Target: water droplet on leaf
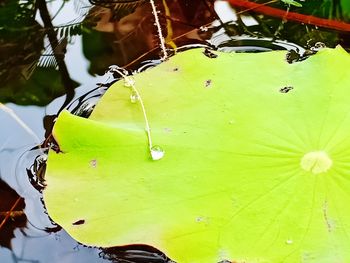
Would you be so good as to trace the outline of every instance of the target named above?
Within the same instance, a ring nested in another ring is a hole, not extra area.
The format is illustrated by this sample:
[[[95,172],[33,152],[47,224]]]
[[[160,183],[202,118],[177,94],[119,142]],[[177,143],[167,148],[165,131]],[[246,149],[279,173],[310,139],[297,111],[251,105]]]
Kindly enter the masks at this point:
[[[130,96],[130,99],[131,103],[137,103],[139,100],[140,99],[137,93],[136,92],[132,92]]]
[[[124,78],[124,86],[129,88],[134,86],[135,85],[135,81],[132,77],[126,76]]]
[[[159,160],[163,158],[165,153],[165,152],[160,146],[156,145],[152,147],[150,151],[152,159],[155,160]]]

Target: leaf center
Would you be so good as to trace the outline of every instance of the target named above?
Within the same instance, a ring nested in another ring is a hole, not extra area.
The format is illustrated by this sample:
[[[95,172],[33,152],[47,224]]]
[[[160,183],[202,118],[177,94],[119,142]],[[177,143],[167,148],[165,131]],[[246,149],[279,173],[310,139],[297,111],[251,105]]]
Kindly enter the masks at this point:
[[[323,173],[329,170],[332,166],[333,162],[326,152],[322,151],[311,151],[313,152],[306,153],[302,158],[300,164],[302,169],[306,171],[311,172],[315,174]]]

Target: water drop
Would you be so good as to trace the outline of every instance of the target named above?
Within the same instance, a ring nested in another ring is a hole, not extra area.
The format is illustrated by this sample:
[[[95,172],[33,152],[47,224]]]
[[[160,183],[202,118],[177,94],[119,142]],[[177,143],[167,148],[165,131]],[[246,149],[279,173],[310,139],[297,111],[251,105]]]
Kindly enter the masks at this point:
[[[130,96],[130,99],[131,103],[137,103],[138,102],[140,98],[136,92],[132,92]]]
[[[129,88],[134,86],[135,85],[135,81],[132,77],[126,76],[124,78],[124,86]]]
[[[285,241],[287,245],[289,245],[293,244],[293,240],[291,240],[289,239]]]
[[[151,156],[153,160],[159,160],[163,158],[165,153],[165,152],[160,146],[156,145],[154,146],[150,149]]]

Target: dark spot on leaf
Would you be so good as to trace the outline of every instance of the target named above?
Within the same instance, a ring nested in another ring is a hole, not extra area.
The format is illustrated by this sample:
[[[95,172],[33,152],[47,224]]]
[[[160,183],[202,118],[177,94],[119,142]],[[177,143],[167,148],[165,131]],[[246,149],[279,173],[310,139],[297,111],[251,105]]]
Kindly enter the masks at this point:
[[[209,58],[217,58],[218,56],[218,55],[210,51],[209,49],[205,49],[203,52],[203,54]]]
[[[55,144],[51,144],[50,146],[50,150],[51,149],[57,153],[64,153],[60,150],[59,145]]]
[[[81,225],[85,223],[85,220],[83,219],[81,219],[73,223],[71,224],[73,225]]]
[[[290,50],[286,55],[286,61],[290,64],[296,62],[298,62],[300,59],[300,55],[297,51],[293,50]]]
[[[279,90],[281,93],[287,93],[293,89],[295,89],[291,86],[287,86],[282,88]]]
[[[212,80],[210,79],[208,80],[206,80],[205,83],[205,87],[207,88],[211,86],[212,82]]]
[[[197,222],[201,222],[205,219],[202,217],[197,217],[196,220]]]
[[[176,66],[173,70],[174,72],[179,71],[179,68],[177,67]]]
[[[326,225],[328,232],[332,232],[333,228],[332,220],[329,217],[328,212],[329,214],[328,209],[328,204],[327,200],[325,200],[323,206],[323,214]]]
[[[97,161],[98,160],[94,159],[90,161],[90,165],[94,168],[98,167],[97,166]]]

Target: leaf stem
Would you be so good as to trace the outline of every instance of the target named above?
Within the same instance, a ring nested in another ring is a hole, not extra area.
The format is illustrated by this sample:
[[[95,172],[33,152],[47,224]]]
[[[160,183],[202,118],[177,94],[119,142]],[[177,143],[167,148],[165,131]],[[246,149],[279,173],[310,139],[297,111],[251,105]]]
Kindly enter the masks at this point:
[[[153,146],[152,142],[151,131],[147,115],[146,110],[144,105],[143,100],[138,90],[136,88],[134,83],[131,87],[134,92],[135,92],[139,99],[139,100],[142,110],[145,122],[145,128],[147,135],[149,147],[150,150],[150,152]]]
[[[123,77],[125,84],[125,86],[131,88],[132,92],[134,92],[136,95],[140,103],[144,119],[145,123],[145,129],[147,134],[148,144],[150,152],[151,152],[153,145],[152,141],[151,130],[148,119],[146,111],[143,100],[140,93],[139,92],[135,86],[135,82],[133,78],[127,75],[127,73],[124,69],[117,67],[111,69],[116,72],[121,76]]]
[[[154,0],[149,0],[152,7],[152,12],[154,16],[155,20],[155,24],[157,28],[158,34],[160,40],[160,44],[163,54],[161,60],[166,60],[168,57],[167,51],[166,50],[164,38],[162,32],[161,26],[159,20],[158,13],[157,15],[157,10],[155,5]]]

